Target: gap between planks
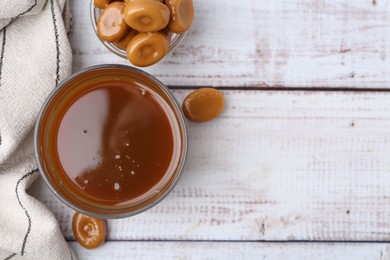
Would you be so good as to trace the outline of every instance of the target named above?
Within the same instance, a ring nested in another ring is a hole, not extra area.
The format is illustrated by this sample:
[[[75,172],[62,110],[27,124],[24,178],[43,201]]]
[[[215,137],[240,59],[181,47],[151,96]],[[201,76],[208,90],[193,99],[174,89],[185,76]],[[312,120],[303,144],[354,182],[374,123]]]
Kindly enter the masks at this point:
[[[381,93],[390,93],[390,89],[382,88],[362,88],[340,87],[314,87],[310,88],[304,87],[296,87],[272,86],[255,85],[253,86],[233,86],[213,87],[214,88],[219,90],[246,91],[272,91],[277,92],[281,91],[286,92],[295,92],[299,91],[308,92],[365,92],[376,93],[374,92]],[[200,86],[186,86],[166,86],[172,90],[195,90],[204,87]],[[203,86],[206,87],[211,87],[213,86]]]
[[[133,239],[135,240],[127,239],[105,239],[106,242],[140,242],[163,243],[182,243],[180,242],[187,243],[269,243],[292,244],[304,244],[311,243],[315,244],[326,243],[351,244],[389,244],[390,240],[198,240],[194,239],[190,240],[186,239],[185,240],[181,239],[160,239],[162,240],[154,239]],[[66,239],[67,242],[76,242],[76,239]]]

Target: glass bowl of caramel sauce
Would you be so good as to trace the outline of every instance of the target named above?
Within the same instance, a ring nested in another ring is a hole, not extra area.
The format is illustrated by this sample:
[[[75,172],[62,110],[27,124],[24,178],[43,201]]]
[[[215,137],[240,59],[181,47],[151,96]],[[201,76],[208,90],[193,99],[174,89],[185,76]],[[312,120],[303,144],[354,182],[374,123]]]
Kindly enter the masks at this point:
[[[159,81],[150,75],[133,67],[113,64],[95,66],[74,74],[62,82],[50,95],[45,102],[39,114],[35,129],[35,151],[38,167],[44,179],[54,194],[71,208],[88,215],[107,219],[127,217],[140,213],[152,207],[165,198],[178,181],[184,165],[187,151],[187,135],[184,117],[177,102],[168,89]]]
[[[97,24],[98,18],[99,16],[102,11],[102,9],[96,8],[94,4],[94,0],[90,0],[90,14],[92,26],[94,31],[99,39],[106,48],[118,56],[128,60],[127,56],[126,49],[121,47],[118,45],[114,43],[108,42],[101,39],[100,38],[97,31]],[[180,45],[185,38],[187,34],[187,31],[183,33],[176,33],[169,31],[167,34],[169,38],[169,43],[168,54],[170,53]]]

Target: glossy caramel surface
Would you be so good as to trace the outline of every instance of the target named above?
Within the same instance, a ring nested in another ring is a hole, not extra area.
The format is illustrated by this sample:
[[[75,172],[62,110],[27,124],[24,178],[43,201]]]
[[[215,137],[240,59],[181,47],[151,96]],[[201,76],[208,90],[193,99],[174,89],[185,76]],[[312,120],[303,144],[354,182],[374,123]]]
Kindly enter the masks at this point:
[[[77,99],[72,101],[65,111],[58,111],[61,120],[58,126],[55,143],[57,154],[57,159],[63,170],[60,174],[67,175],[64,179],[86,197],[100,203],[115,204],[135,198],[147,192],[161,180],[170,165],[173,153],[173,135],[171,126],[163,107],[154,94],[139,86],[114,83],[107,83],[97,84],[91,89],[80,93]]]
[[[151,207],[163,199],[172,189],[179,177],[186,157],[187,143],[185,126],[179,107],[167,89],[153,77],[139,70],[130,67],[118,65],[101,65],[84,71],[65,80],[47,99],[37,121],[35,136],[35,146],[38,166],[43,177],[57,197],[74,209],[88,215],[103,218],[118,218],[137,214]]]

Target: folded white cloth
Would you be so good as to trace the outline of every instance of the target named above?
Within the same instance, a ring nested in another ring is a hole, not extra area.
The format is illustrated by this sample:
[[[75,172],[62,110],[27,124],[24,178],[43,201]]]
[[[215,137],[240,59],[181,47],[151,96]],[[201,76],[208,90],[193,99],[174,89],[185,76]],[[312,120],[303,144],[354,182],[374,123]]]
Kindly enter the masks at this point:
[[[66,0],[0,0],[0,7],[0,259],[77,259],[64,239],[54,215],[41,203],[26,193],[26,189],[30,186],[39,174],[34,158],[32,134],[33,127],[39,110],[44,100],[53,88],[71,72],[71,62],[72,56],[67,34],[70,18],[67,6]]]

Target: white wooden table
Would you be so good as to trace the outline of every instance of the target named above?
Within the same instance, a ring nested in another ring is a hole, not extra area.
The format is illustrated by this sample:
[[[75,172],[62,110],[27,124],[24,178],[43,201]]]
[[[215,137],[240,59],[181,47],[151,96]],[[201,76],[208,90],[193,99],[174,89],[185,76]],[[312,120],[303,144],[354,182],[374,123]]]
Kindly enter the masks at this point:
[[[171,88],[179,103],[192,90],[201,86],[213,86],[222,90],[226,99],[226,108],[217,120],[201,124],[188,122],[190,147],[187,163],[181,180],[175,189],[161,204],[146,212],[131,218],[108,221],[108,243],[96,250],[88,251],[74,242],[71,226],[73,211],[56,199],[40,178],[31,190],[56,216],[64,235],[81,259],[344,259],[390,259],[390,201],[390,0],[212,0],[195,0],[196,16],[192,29],[181,46],[161,63],[146,69]],[[73,31],[70,36],[74,57],[74,71],[92,65],[104,63],[129,63],[106,50],[93,33],[89,18],[88,1],[72,0]]]

